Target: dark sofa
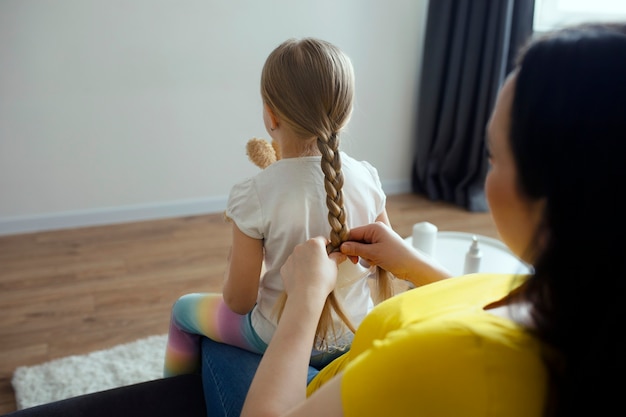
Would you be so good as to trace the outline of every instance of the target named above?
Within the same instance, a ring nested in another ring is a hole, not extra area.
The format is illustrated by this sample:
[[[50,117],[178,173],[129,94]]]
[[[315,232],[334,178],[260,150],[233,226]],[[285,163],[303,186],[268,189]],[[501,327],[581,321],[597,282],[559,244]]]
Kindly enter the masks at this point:
[[[13,412],[1,417],[122,417],[126,416],[141,417],[203,417],[207,415],[206,403],[213,404],[212,412],[224,415],[239,415],[248,389],[261,359],[260,355],[231,346],[213,341],[203,336],[201,343],[202,363],[202,374],[189,374],[155,380],[79,396]],[[230,386],[224,390],[220,375],[227,375]],[[206,380],[207,390],[203,385],[203,375]]]
[[[122,416],[147,417],[206,417],[206,410],[201,375],[195,374],[160,379],[75,397],[17,411],[4,415],[8,417],[116,417]]]

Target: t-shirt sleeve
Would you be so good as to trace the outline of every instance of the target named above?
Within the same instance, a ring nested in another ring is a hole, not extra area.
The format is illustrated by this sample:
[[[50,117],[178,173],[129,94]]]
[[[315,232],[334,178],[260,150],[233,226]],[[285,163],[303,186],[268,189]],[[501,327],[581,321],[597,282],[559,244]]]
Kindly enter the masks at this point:
[[[479,339],[462,327],[448,329],[443,333],[437,328],[430,329],[421,327],[418,332],[403,329],[389,333],[385,339],[374,341],[370,348],[358,355],[344,370],[342,380],[342,398],[345,416],[426,416],[486,416],[484,408],[486,403],[484,373],[484,353]]]
[[[237,226],[243,233],[252,238],[257,239],[264,239],[262,226],[263,225],[261,203],[253,179],[251,178],[233,186],[230,192],[226,210],[226,214]]]

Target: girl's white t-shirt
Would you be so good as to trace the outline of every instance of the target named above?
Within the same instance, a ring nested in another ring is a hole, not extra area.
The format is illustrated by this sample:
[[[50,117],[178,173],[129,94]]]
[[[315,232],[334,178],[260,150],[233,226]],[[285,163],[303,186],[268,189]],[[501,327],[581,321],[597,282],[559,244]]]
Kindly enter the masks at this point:
[[[265,272],[261,278],[257,303],[251,314],[252,325],[257,333],[268,344],[276,328],[274,306],[283,289],[280,269],[296,245],[316,236],[330,236],[323,172],[321,168],[321,156],[279,159],[253,177],[236,184],[230,192],[226,213],[243,233],[255,239],[263,239]],[[374,222],[385,208],[386,200],[377,171],[372,165],[364,161],[357,161],[341,151],[342,169],[344,184],[342,189],[348,227],[352,228]],[[354,324],[358,325],[373,306],[367,279],[360,279],[374,274],[374,269],[345,262],[341,265],[338,287],[335,291],[344,309]],[[343,329],[333,347],[343,347],[351,343],[352,335],[337,317],[336,329]]]

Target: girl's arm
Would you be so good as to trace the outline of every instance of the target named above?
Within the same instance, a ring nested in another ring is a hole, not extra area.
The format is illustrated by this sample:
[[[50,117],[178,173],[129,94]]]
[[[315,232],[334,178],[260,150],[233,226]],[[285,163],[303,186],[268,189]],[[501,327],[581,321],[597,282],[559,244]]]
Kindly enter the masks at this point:
[[[263,240],[252,238],[244,234],[233,221],[232,226],[232,244],[223,287],[223,298],[228,307],[234,312],[241,314],[246,314],[252,309],[256,302],[263,260]]]
[[[263,356],[245,400],[241,417],[261,416],[265,417],[290,416],[342,416],[340,389],[340,376],[329,382],[307,400],[306,395],[307,369],[317,325],[327,296],[335,286],[337,274],[337,263],[346,259],[341,253],[326,254],[326,239],[319,237],[297,246],[281,270],[287,296],[285,307],[277,328],[267,349]]]
[[[383,210],[383,211],[376,219],[377,222],[381,222],[391,227],[391,224],[386,209]]]

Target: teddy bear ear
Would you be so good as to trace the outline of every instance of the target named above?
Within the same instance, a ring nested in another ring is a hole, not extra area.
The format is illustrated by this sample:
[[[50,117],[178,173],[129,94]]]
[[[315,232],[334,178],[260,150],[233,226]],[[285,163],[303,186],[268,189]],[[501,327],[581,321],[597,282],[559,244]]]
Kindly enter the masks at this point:
[[[246,152],[250,160],[256,165],[262,169],[264,169],[277,160],[275,145],[268,143],[266,140],[258,138],[252,138],[247,143],[246,148]]]

